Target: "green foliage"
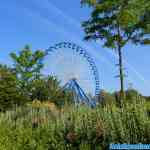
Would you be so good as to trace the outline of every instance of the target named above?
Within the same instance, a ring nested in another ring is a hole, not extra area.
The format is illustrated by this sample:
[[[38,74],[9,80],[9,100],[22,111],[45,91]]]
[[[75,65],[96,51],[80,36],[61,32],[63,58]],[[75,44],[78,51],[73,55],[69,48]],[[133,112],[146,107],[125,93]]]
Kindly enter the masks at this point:
[[[59,86],[58,87],[59,83],[58,85],[57,82],[57,80],[55,80],[52,78],[39,78],[41,79],[37,79],[33,80],[31,86],[32,84],[32,91],[31,89],[32,97],[31,95],[32,100],[36,99],[42,101],[46,100],[50,100],[53,93],[54,94],[55,94]],[[57,86],[55,85],[57,84]]]
[[[130,100],[133,100],[144,99],[145,100],[143,96],[142,98],[142,96],[137,90],[133,89],[128,89],[126,92],[126,100],[130,102],[130,103],[134,102]]]
[[[17,81],[16,76],[12,71],[11,69],[6,66],[0,65],[0,111],[6,111],[6,110],[11,108],[16,105],[19,105],[24,103],[24,99],[25,99],[20,92],[17,87]]]
[[[113,93],[110,93],[104,90],[101,90],[99,100],[100,105],[104,106],[109,105],[111,106],[112,105],[116,104],[117,106],[121,106],[120,101],[120,92],[117,92],[117,91]],[[140,103],[142,101],[147,101],[148,103],[148,98],[145,97],[140,94],[137,90],[130,88],[131,89],[127,89],[125,92],[125,97],[124,102],[127,103],[133,104],[138,103]]]
[[[91,17],[87,22],[86,20],[83,24],[84,30],[85,28],[86,35],[85,39],[90,39],[95,40],[100,39],[104,40],[104,46],[112,48],[118,48],[118,42],[121,47],[122,47],[128,42],[130,41],[134,43],[141,43],[144,41],[150,41],[149,36],[147,36],[150,32],[150,2],[146,0],[94,0],[83,0],[81,4],[89,4],[92,9]]]
[[[54,77],[53,76],[49,76],[47,77],[33,80],[31,86],[32,87],[31,90],[31,96],[32,100],[36,99],[42,101],[49,101],[55,103],[56,105],[61,107],[62,106],[66,104],[64,103],[70,103],[72,102],[72,98],[71,93],[63,91],[58,80]]]
[[[100,106],[95,109],[91,109],[87,107],[83,106],[77,107],[63,107],[64,112],[60,111],[57,115],[53,115],[56,113],[45,109],[47,110],[39,109],[38,111],[31,108],[21,108],[15,112],[8,112],[4,114],[1,114],[0,121],[0,149],[13,150],[11,149],[17,150],[21,149],[23,150],[30,149],[49,150],[47,149],[58,150],[77,150],[75,149],[84,150],[92,150],[107,149],[110,143],[150,143],[150,119],[146,112],[147,106],[145,102],[141,100],[139,103],[129,104],[131,103],[126,103],[122,108],[118,107],[114,104],[110,105]],[[37,126],[33,125],[33,120],[39,120]],[[17,118],[15,117],[17,112]],[[15,118],[15,121],[12,119]]]
[[[16,72],[17,78],[18,83],[21,91],[23,91],[24,94],[28,95],[31,87],[30,86],[30,82],[35,78],[39,78],[40,74],[40,70],[42,69],[43,65],[42,61],[45,55],[45,53],[43,51],[39,50],[32,52],[32,51],[28,45],[18,53],[20,54],[18,55],[15,53],[11,53],[10,55],[14,62],[14,71]]]

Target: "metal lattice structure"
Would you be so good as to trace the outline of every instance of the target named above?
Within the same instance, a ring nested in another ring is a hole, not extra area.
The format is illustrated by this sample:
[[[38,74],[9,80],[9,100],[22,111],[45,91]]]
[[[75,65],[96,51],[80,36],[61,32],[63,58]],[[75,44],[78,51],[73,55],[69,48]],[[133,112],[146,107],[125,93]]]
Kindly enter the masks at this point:
[[[84,92],[83,90],[79,85],[76,80],[77,79],[72,79],[64,86],[64,90],[67,90],[71,91],[72,95],[73,94],[75,104],[77,105],[80,104],[87,104],[89,106],[94,108],[96,106],[96,102],[88,97]]]
[[[59,49],[63,48],[67,48],[74,51],[80,55],[80,56],[85,58],[89,65],[89,69],[90,69],[94,78],[95,90],[95,97],[98,97],[100,90],[100,86],[99,75],[98,70],[94,62],[94,61],[86,50],[79,46],[73,43],[67,42],[63,42],[59,43],[54,45],[55,46],[49,47],[46,51],[46,53],[49,54],[58,50]],[[83,91],[80,87],[81,86],[78,86],[77,82],[76,82],[73,80],[70,81],[73,82],[74,85]],[[81,95],[79,96],[83,95],[81,96],[85,95],[85,93],[84,95],[82,91],[81,93],[79,92]]]

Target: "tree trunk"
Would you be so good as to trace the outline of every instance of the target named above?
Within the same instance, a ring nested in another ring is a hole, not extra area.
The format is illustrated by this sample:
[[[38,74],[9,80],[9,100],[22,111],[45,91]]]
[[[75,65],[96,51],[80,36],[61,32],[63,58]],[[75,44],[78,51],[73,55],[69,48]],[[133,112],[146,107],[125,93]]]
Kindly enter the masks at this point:
[[[120,91],[120,98],[122,102],[124,99],[124,79],[123,66],[122,56],[122,52],[121,47],[118,48],[119,62],[119,71],[120,75],[119,73],[120,83],[121,88]]]

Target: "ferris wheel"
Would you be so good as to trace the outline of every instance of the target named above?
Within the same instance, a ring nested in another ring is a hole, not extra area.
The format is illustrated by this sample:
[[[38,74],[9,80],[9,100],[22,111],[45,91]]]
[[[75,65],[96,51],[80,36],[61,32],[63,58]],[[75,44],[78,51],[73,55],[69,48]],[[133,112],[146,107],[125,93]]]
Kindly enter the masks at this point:
[[[43,70],[44,74],[55,76],[56,76],[61,83],[62,86],[66,85],[70,80],[76,81],[81,88],[87,96],[89,94],[96,97],[99,95],[100,89],[100,84],[98,71],[94,61],[86,50],[79,46],[74,43],[66,42],[62,42],[57,44],[56,44],[53,46],[46,49],[46,57],[44,61],[45,66]]]

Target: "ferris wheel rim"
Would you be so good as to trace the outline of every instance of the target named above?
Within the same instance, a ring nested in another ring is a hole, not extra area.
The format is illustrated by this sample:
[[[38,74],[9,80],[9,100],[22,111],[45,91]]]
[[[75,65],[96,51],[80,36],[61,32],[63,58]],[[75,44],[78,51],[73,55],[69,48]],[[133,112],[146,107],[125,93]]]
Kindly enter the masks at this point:
[[[54,52],[61,48],[68,48],[74,50],[81,56],[84,58],[85,58],[89,65],[89,69],[91,70],[93,77],[94,75],[95,87],[95,95],[96,97],[99,96],[100,88],[100,86],[99,73],[95,63],[93,59],[87,51],[87,50],[76,44],[72,42],[60,42],[54,45],[55,46],[50,46],[49,48],[44,51],[46,51],[46,55],[48,55],[52,52]]]

